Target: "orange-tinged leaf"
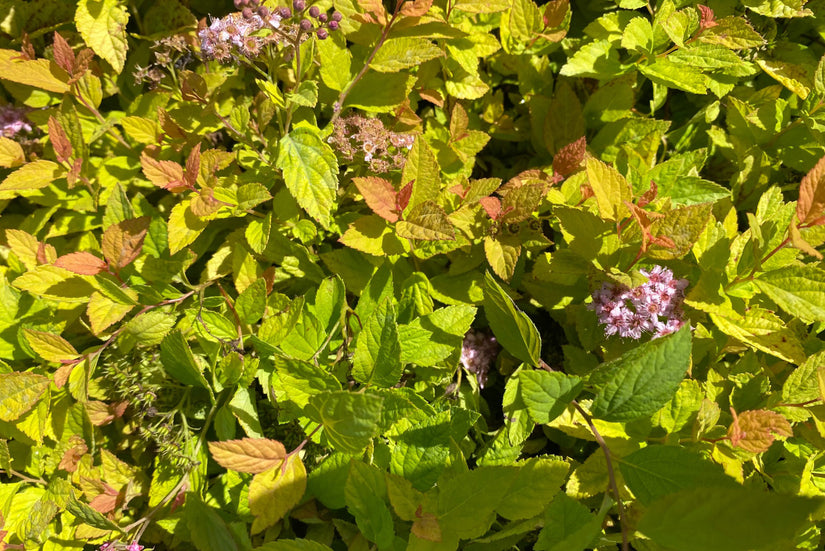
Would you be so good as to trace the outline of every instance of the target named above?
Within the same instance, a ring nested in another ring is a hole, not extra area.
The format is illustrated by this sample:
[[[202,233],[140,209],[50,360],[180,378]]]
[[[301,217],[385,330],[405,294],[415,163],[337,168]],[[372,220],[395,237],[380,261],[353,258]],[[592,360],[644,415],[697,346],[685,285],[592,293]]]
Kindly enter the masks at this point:
[[[354,178],[353,181],[369,207],[379,216],[390,222],[396,222],[399,218],[396,208],[397,193],[394,188],[391,182],[379,177],[371,176]]]
[[[416,517],[411,528],[411,532],[419,538],[434,542],[442,542],[442,532],[436,516],[434,513],[423,512],[421,504],[415,512]]]
[[[555,172],[563,176],[566,176],[581,168],[581,165],[584,160],[586,151],[586,138],[583,136],[575,141],[566,145],[559,150],[553,159],[553,168]]]
[[[543,21],[545,28],[555,28],[562,25],[569,9],[569,0],[551,0],[545,7],[543,15]]]
[[[406,16],[417,17],[425,15],[429,10],[434,0],[415,0],[413,1],[409,1],[404,4],[401,9],[401,14]]]
[[[154,159],[144,152],[141,156],[141,164],[144,174],[150,182],[157,186],[173,192],[181,191],[189,188],[184,178],[184,169],[177,163],[170,161]]]
[[[89,451],[84,439],[76,435],[72,435],[69,439],[69,444],[71,445],[64,453],[58,466],[58,468],[66,471],[72,473],[76,471],[80,460],[83,455]]]
[[[73,74],[75,65],[75,55],[72,48],[64,38],[57,32],[55,31],[53,41],[53,55],[56,63],[69,74]]]
[[[732,445],[754,453],[766,452],[777,437],[784,438],[793,436],[793,430],[788,420],[777,412],[766,410],[751,410],[743,412],[737,415],[735,411],[731,409],[734,420],[729,429],[728,434]]]
[[[59,335],[51,333],[29,329],[24,329],[24,334],[27,342],[36,353],[44,359],[51,362],[64,362],[77,359],[79,356],[75,348],[67,341]]]
[[[218,442],[208,442],[209,449],[216,462],[227,469],[254,474],[261,473],[281,465],[286,455],[284,445],[278,441],[261,438],[243,438],[243,439]]]
[[[184,175],[184,180],[190,188],[194,188],[200,170],[201,146],[199,142],[191,151],[187,159]]]
[[[797,217],[800,223],[808,223],[813,221],[820,217],[825,211],[825,157],[823,157],[817,163],[802,179],[799,192],[799,198],[797,202]]]
[[[500,200],[497,198],[492,196],[480,198],[479,202],[484,209],[488,215],[492,220],[497,220],[501,215],[502,208]]]
[[[145,236],[148,230],[150,218],[146,216],[141,218],[126,220],[108,227],[104,232],[101,241],[101,249],[110,267],[114,270],[118,270],[128,265],[140,254]]]
[[[307,481],[306,470],[298,454],[288,458],[283,466],[277,466],[256,475],[250,484],[248,497],[250,511],[256,516],[250,531],[255,534],[276,523],[293,507],[299,503],[305,492]]]
[[[66,161],[72,156],[73,150],[71,143],[64,129],[58,120],[54,116],[50,116],[48,122],[49,136],[49,140],[53,147],[58,161],[62,163]]]
[[[128,402],[115,402],[111,404],[99,401],[93,401],[89,400],[85,405],[87,413],[93,425],[98,426],[103,426],[108,424],[122,416],[128,406]]]
[[[107,265],[105,261],[90,253],[83,251],[70,253],[57,258],[54,265],[82,275],[94,275],[107,270]]]

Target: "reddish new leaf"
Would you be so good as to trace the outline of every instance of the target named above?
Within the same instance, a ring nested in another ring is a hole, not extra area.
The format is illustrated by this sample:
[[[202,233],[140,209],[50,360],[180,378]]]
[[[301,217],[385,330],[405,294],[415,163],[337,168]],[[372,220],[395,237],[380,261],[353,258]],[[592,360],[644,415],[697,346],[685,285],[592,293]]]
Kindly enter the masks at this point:
[[[184,180],[189,188],[194,188],[196,183],[200,168],[201,146],[199,142],[191,151],[187,159],[184,176]]]
[[[802,179],[799,192],[799,198],[797,202],[797,217],[800,223],[809,223],[814,221],[821,216],[825,210],[825,157],[823,157],[817,163]]]
[[[407,207],[411,198],[412,191],[415,180],[413,179],[405,185],[402,188],[398,193],[396,199],[397,212],[402,213]]]
[[[174,162],[164,160],[160,161],[151,157],[144,151],[141,157],[141,165],[145,176],[155,185],[173,192],[178,192],[190,188],[184,177],[184,170],[180,165]]]
[[[767,451],[777,437],[787,438],[793,436],[793,430],[787,419],[777,412],[766,410],[751,410],[737,414],[731,407],[731,411],[734,420],[729,429],[728,434],[732,445],[754,453],[759,453]]]
[[[479,199],[479,202],[492,220],[497,220],[502,214],[502,208],[500,200],[495,197],[490,196]]]
[[[379,177],[370,176],[354,178],[353,181],[369,207],[379,216],[390,222],[396,222],[399,218],[396,208],[396,202],[397,194],[391,182]]]
[[[59,33],[55,32],[54,34],[53,49],[53,55],[56,63],[69,74],[72,75],[74,72],[76,64],[76,60],[75,55],[71,47],[68,43]]]
[[[558,27],[562,25],[569,9],[569,0],[551,0],[545,7],[543,18],[544,27],[550,29]]]
[[[58,161],[62,163],[66,161],[72,156],[73,150],[71,143],[65,131],[59,121],[55,117],[50,116],[48,121],[49,139],[54,149]]]
[[[715,15],[713,11],[710,7],[701,4],[696,6],[700,13],[700,28],[703,30],[711,27],[719,25],[715,20]]]
[[[112,270],[118,270],[130,264],[140,254],[151,218],[147,216],[141,218],[126,220],[108,227],[104,232],[101,241],[101,249]]]
[[[586,138],[583,136],[577,140],[561,148],[553,159],[553,166],[554,172],[563,176],[567,176],[572,173],[581,168],[581,165],[584,160],[586,152]]]
[[[648,191],[641,195],[638,201],[638,206],[643,207],[656,199],[658,192],[658,187],[652,179],[650,182],[650,187]]]
[[[107,265],[105,261],[88,252],[80,251],[60,256],[53,264],[57,266],[81,275],[95,275],[107,270]]]
[[[74,435],[69,438],[69,443],[71,446],[64,453],[58,466],[58,468],[66,471],[72,473],[77,470],[78,464],[83,455],[88,452],[88,448],[84,440],[80,436]]]

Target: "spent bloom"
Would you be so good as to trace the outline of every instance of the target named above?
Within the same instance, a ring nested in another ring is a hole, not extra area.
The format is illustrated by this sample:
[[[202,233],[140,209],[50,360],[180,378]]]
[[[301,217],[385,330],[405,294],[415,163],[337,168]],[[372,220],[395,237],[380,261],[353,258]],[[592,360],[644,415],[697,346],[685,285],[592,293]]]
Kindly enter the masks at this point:
[[[282,18],[281,13],[271,13],[267,10],[263,11],[265,17],[258,12],[251,12],[250,8],[244,8],[250,12],[244,13],[231,13],[220,19],[213,20],[209,26],[199,31],[198,36],[201,41],[201,50],[204,57],[208,59],[215,59],[219,61],[228,61],[234,56],[241,56],[251,58],[256,57],[267,43],[278,39],[277,35],[261,36],[254,34],[263,29],[280,29]]]
[[[0,136],[9,138],[13,138],[19,133],[28,133],[32,131],[32,127],[26,116],[26,110],[20,107],[16,107],[10,104],[0,106]]]
[[[476,376],[479,385],[482,389],[486,384],[489,368],[495,360],[499,352],[500,348],[495,338],[489,334],[471,329],[464,337],[461,354],[460,361],[464,368],[470,373]]]
[[[647,282],[633,288],[628,288],[606,283],[592,294],[593,302],[587,306],[596,312],[600,323],[605,325],[605,336],[617,335],[636,339],[640,339],[644,333],[653,333],[654,339],[678,331],[685,322],[681,307],[684,299],[684,290],[688,284],[687,279],[675,279],[671,270],[655,265],[651,270],[640,270],[641,274],[648,278]]]
[[[415,138],[414,134],[399,133],[388,130],[380,119],[365,117],[357,113],[353,113],[336,121],[333,133],[329,136],[328,141],[347,162],[362,158],[374,173],[384,173],[394,169],[402,168],[406,159],[406,152],[412,148]]]

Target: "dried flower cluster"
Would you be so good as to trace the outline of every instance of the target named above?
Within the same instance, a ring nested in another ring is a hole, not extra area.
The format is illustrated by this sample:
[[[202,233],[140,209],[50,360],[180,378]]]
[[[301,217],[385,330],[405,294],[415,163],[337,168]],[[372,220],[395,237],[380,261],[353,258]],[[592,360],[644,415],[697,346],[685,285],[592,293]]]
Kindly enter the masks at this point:
[[[19,134],[24,133],[31,133],[32,127],[26,116],[26,108],[16,107],[10,104],[0,106],[0,136],[9,138],[13,138]]]
[[[327,140],[339,153],[346,161],[361,160],[367,163],[372,171],[378,173],[384,173],[394,169],[399,169],[403,167],[407,151],[412,148],[415,138],[413,134],[398,133],[388,130],[380,119],[365,117],[359,114],[354,113],[336,121],[333,132]]]
[[[460,361],[464,368],[470,373],[476,376],[479,385],[482,389],[486,383],[490,367],[495,360],[499,352],[500,348],[494,336],[488,334],[483,332],[471,329],[464,337]]]
[[[596,312],[600,323],[605,325],[605,334],[640,339],[644,333],[653,333],[655,338],[675,332],[685,323],[681,306],[684,299],[684,290],[689,282],[684,279],[674,279],[673,274],[670,270],[656,265],[651,271],[640,270],[641,274],[649,279],[646,283],[630,289],[606,283],[592,294],[593,302],[587,306]]]
[[[213,21],[208,27],[198,31],[203,58],[226,62],[238,57],[255,58],[270,44],[288,46],[297,44],[313,33],[320,39],[326,39],[330,32],[338,29],[343,15],[336,11],[330,15],[321,12],[317,6],[311,6],[307,11],[306,0],[293,0],[294,11],[287,7],[281,7],[274,11],[260,4],[258,0],[235,0],[235,6],[239,11]],[[304,11],[319,23],[315,24],[309,18],[303,17]],[[272,31],[268,35],[259,31],[268,30]]]

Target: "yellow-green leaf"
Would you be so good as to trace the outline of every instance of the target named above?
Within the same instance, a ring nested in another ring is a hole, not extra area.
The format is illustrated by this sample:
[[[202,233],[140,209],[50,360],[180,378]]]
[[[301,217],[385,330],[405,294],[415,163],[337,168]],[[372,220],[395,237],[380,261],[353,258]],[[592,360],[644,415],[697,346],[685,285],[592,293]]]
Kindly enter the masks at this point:
[[[76,274],[62,268],[51,265],[40,265],[22,275],[14,280],[13,285],[19,289],[41,297],[58,301],[80,303],[86,303],[95,289],[92,283],[93,278]]]
[[[176,205],[171,211],[167,226],[168,232],[168,243],[171,255],[174,254],[191,244],[200,234],[203,229],[207,226],[207,222],[199,218],[193,213],[189,207],[189,201],[185,201]]]
[[[78,358],[78,354],[75,348],[67,341],[59,335],[51,333],[29,329],[24,329],[24,333],[26,340],[31,348],[44,359],[51,362],[61,362]]]
[[[6,137],[0,137],[0,167],[7,168],[14,168],[24,163],[25,161],[25,154],[20,144]]]
[[[123,318],[127,313],[133,309],[134,305],[118,302],[104,295],[99,292],[95,291],[89,298],[86,312],[90,322],[93,334],[99,335],[106,329]]]
[[[293,455],[288,458],[283,466],[278,465],[256,475],[250,483],[248,497],[250,510],[255,517],[251,530],[253,534],[258,533],[277,522],[293,507],[300,501],[306,491],[307,473],[299,456]]]
[[[602,218],[617,221],[629,214],[624,202],[632,199],[632,191],[630,185],[616,169],[595,158],[589,158],[586,163],[586,171],[590,185],[593,190]]]
[[[86,44],[99,56],[108,62],[118,73],[123,71],[128,47],[126,36],[126,26],[129,16],[126,6],[118,0],[79,0],[75,17],[75,24]]]
[[[15,197],[21,191],[34,190],[43,188],[49,185],[62,174],[63,170],[58,164],[51,161],[40,159],[24,165],[19,168],[7,176],[0,185],[0,199],[6,199]]]
[[[376,53],[370,67],[379,72],[395,72],[419,65],[427,61],[444,55],[443,51],[429,40],[422,38],[401,37],[387,40]]]
[[[69,89],[67,84],[68,74],[55,63],[46,59],[26,60],[22,58],[19,51],[4,49],[0,49],[0,78],[14,82],[57,93],[66,93]]]
[[[286,452],[282,443],[277,441],[263,438],[244,438],[237,440],[230,440],[218,442],[208,442],[209,450],[216,462],[225,468],[241,472],[257,474],[280,466],[286,456]]]
[[[404,254],[405,250],[404,243],[399,240],[388,223],[377,215],[368,215],[360,218],[350,225],[339,241],[345,245],[362,252],[376,256]]]
[[[812,71],[807,70],[804,66],[775,59],[758,58],[756,62],[762,70],[799,97],[803,99],[806,99],[814,85],[812,77]]]
[[[399,221],[396,225],[396,232],[399,237],[431,241],[438,240],[455,240],[455,231],[443,209],[433,201],[426,201],[411,209],[405,220]]]
[[[47,377],[33,373],[23,372],[0,373],[0,420],[7,421],[13,421],[32,409],[51,383]]]

